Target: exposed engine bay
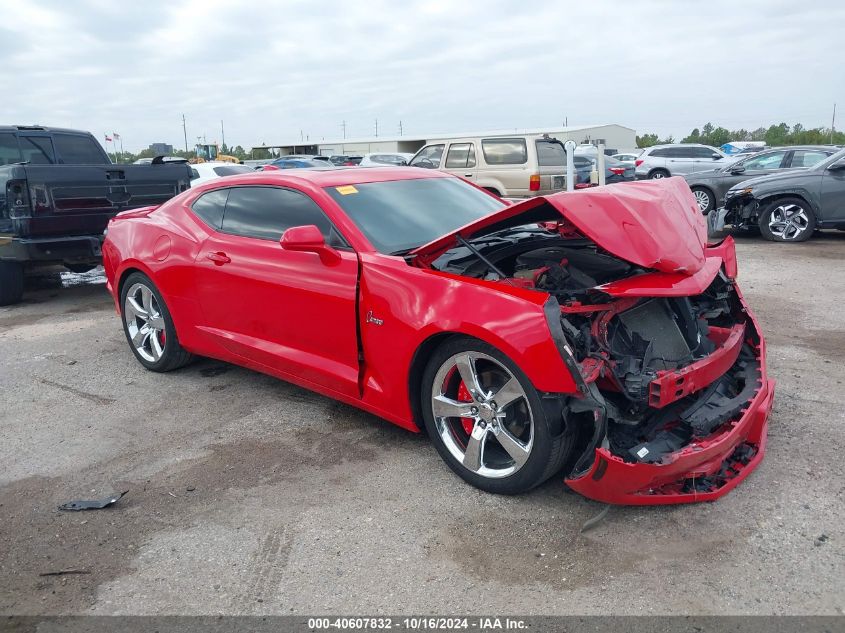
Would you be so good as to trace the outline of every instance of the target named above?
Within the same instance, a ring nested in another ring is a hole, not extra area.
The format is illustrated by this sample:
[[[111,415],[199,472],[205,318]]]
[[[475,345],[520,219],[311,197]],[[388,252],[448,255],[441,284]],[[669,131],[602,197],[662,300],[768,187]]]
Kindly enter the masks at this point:
[[[573,421],[584,415],[581,426],[595,429],[592,438],[586,438],[583,458],[573,466],[573,476],[592,465],[592,448],[603,446],[625,462],[658,464],[677,451],[730,425],[761,387],[761,364],[755,348],[760,339],[750,324],[731,280],[720,269],[704,292],[695,296],[613,296],[601,288],[606,284],[653,272],[636,266],[609,253],[563,223],[544,223],[510,228],[464,242],[440,255],[431,265],[437,270],[547,292],[557,301],[566,348],[574,358],[586,389],[583,398],[572,398],[563,411],[564,420]],[[744,463],[753,457],[754,448],[744,444],[735,459]],[[717,474],[710,483],[703,479],[692,486],[720,485]]]

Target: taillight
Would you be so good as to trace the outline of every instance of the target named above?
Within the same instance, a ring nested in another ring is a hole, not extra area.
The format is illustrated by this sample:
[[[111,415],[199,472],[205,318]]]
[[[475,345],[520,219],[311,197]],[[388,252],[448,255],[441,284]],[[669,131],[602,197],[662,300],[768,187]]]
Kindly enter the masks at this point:
[[[6,197],[8,208],[8,217],[12,219],[31,217],[30,201],[27,189],[27,184],[25,180],[9,180],[6,186]]]
[[[536,174],[530,175],[529,184],[529,191],[540,191],[540,175]]]
[[[636,159],[635,162],[635,166],[638,167],[644,162],[644,159]]]
[[[623,175],[626,169],[622,168],[609,168],[610,172],[616,175]]]

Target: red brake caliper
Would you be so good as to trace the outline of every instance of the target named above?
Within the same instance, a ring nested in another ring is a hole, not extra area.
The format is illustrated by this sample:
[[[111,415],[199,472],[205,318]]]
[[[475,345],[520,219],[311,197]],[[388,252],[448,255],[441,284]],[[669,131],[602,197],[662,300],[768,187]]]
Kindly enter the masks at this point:
[[[473,398],[462,380],[459,385],[457,396],[457,400],[461,402],[472,402]],[[471,434],[474,426],[474,419],[469,417],[461,417],[461,421],[464,431],[469,435]]]

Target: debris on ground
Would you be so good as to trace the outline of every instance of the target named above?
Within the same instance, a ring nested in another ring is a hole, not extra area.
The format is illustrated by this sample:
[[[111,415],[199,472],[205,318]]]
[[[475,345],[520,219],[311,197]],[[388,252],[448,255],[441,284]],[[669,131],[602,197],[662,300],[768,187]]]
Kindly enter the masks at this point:
[[[58,506],[59,511],[72,511],[91,510],[102,509],[111,506],[123,497],[129,491],[127,490],[99,500],[83,500],[71,501]]]
[[[611,507],[608,503],[599,513],[590,519],[587,520],[582,526],[580,530],[581,533],[584,533],[594,528],[602,522],[609,512]]]
[[[68,569],[66,570],[52,571],[48,572],[44,572],[37,574],[41,577],[54,576],[73,575],[77,575],[90,574],[91,572],[87,570],[77,569]]]

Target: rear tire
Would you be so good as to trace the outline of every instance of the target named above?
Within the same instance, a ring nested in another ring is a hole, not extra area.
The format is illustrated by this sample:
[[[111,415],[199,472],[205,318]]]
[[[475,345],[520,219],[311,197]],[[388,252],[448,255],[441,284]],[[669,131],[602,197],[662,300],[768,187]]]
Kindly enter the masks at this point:
[[[659,179],[666,178],[670,177],[670,173],[664,169],[659,168],[651,171],[648,175],[648,179]]]
[[[473,338],[461,336],[449,339],[432,354],[423,373],[421,389],[421,405],[426,429],[437,451],[450,468],[467,482],[487,492],[502,494],[517,494],[530,490],[558,472],[572,453],[576,438],[575,434],[563,431],[564,425],[547,418],[539,394],[522,370],[509,358],[495,347]]]
[[[760,233],[764,239],[771,241],[796,243],[808,240],[816,229],[816,219],[811,207],[806,201],[797,197],[790,197],[777,200],[768,206],[764,212],[760,215],[759,222]]]
[[[142,273],[136,272],[129,275],[123,283],[121,291],[120,302],[125,335],[131,349],[136,358],[146,369],[157,372],[168,372],[183,366],[193,361],[193,355],[180,346],[171,315],[159,291],[148,277]]]
[[[23,293],[24,281],[23,268],[18,262],[0,262],[0,306],[12,305],[17,303],[22,299]]]

